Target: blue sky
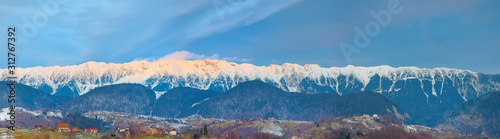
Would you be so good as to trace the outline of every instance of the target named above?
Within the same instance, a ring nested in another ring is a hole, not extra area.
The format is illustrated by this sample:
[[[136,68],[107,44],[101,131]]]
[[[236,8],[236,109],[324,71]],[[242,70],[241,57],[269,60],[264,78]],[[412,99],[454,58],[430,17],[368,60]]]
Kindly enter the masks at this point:
[[[242,63],[250,63],[261,65],[289,63],[308,64],[318,64],[324,67],[353,65],[364,66],[390,65],[394,67],[405,66],[413,66],[429,68],[440,67],[447,67],[465,69],[487,73],[500,73],[500,0],[443,0],[439,1],[429,0],[380,0],[376,1],[330,0],[189,0],[152,0],[148,1],[128,0],[117,1],[105,0],[94,1],[72,0],[1,0],[0,5],[0,26],[6,30],[8,26],[17,26],[18,40],[17,58],[18,66],[24,67],[79,64],[88,61],[122,63],[135,60],[190,59],[219,59]],[[379,23],[377,35],[369,36],[370,42],[363,48],[353,45],[357,35],[356,28],[366,31],[365,27],[372,23]],[[384,26],[380,26],[380,22],[370,12],[380,13],[388,10],[395,4],[401,11],[390,14],[390,21]],[[354,46],[358,53],[354,53],[346,58],[346,54],[339,45],[343,42]],[[0,68],[6,68],[6,60],[0,60]],[[5,48],[0,55],[6,57]],[[6,39],[1,39],[0,43],[5,44]]]

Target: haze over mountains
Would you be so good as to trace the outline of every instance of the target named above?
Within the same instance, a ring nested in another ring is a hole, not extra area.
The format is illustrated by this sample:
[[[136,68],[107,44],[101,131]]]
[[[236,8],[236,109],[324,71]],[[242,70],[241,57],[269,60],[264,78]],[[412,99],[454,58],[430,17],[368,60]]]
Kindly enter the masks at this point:
[[[262,97],[276,95],[268,92],[294,92],[302,94],[319,94],[326,93],[342,96],[365,91],[380,93],[394,103],[404,111],[408,113],[414,123],[432,126],[445,117],[444,112],[454,110],[454,106],[460,105],[468,100],[474,99],[489,92],[500,90],[500,75],[484,74],[466,70],[443,68],[430,69],[411,67],[405,67],[395,68],[387,66],[367,67],[355,67],[355,66],[323,68],[317,65],[304,65],[290,64],[263,66],[257,66],[250,64],[240,64],[218,60],[198,60],[193,61],[175,60],[157,62],[137,61],[121,64],[112,64],[89,62],[80,65],[59,67],[60,66],[26,68],[17,70],[19,82],[56,96],[74,97],[83,96],[98,87],[126,83],[134,83],[142,85],[154,92],[157,100],[163,100],[165,95],[180,90],[173,88],[184,87],[210,91],[207,96],[203,97],[207,105],[212,105],[215,94],[224,93],[232,94],[230,90],[242,83],[255,80],[261,81],[279,89],[263,91]],[[174,113],[162,111],[156,111],[157,114],[173,116],[188,115],[194,113]],[[7,76],[4,69],[0,80],[5,80]],[[208,108],[202,110],[220,111],[220,110]],[[117,91],[112,95],[120,95],[121,91]],[[152,102],[148,93],[148,105]],[[299,97],[310,97],[307,95],[299,95]],[[251,91],[242,91],[248,93],[256,93]],[[159,107],[150,106],[155,110]],[[93,94],[95,96],[99,96],[98,92]],[[264,98],[259,98],[267,103]],[[299,107],[306,105],[295,105]],[[201,107],[197,105],[193,107]]]

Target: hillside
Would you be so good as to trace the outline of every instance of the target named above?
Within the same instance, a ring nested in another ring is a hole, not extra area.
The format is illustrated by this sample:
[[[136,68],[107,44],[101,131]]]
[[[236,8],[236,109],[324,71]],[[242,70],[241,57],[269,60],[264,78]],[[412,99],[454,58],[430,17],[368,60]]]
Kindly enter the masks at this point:
[[[123,112],[137,114],[150,114],[155,101],[156,101],[154,92],[151,90],[139,84],[119,84],[117,85],[113,85],[97,88],[84,95],[69,101],[63,105],[59,107],[59,109],[73,111],[83,113],[83,112],[104,110],[107,111]]]
[[[164,117],[178,117],[181,112],[188,110],[195,106],[200,104],[209,99],[215,96],[220,93],[210,91],[202,90],[191,88],[181,87],[179,88],[175,88],[162,95],[156,102],[156,104],[153,108],[153,114]]]
[[[215,117],[229,119],[267,118],[272,117],[280,119],[303,120],[315,120],[323,117],[349,115],[376,114],[394,114],[398,112],[404,113],[392,101],[379,94],[367,92],[363,92],[350,95],[342,96],[335,94],[305,94],[285,92],[275,87],[260,81],[249,81],[241,84],[225,93],[220,94],[201,103],[181,114],[180,117],[187,116],[194,114],[198,114],[204,117]]]
[[[492,92],[487,95],[485,95],[477,99],[471,100],[464,104],[457,110],[449,114],[446,120],[441,124],[437,126],[439,129],[447,131],[452,131],[471,134],[483,135],[493,137],[500,137],[500,92]]]
[[[404,111],[391,101],[379,93],[364,92],[348,95],[340,96],[336,94],[308,94],[285,92],[269,84],[257,80],[243,83],[224,93],[218,93],[210,91],[187,88],[177,88],[165,93],[156,101],[153,91],[139,84],[124,84],[114,85],[97,88],[84,95],[69,101],[59,108],[62,110],[66,110],[83,113],[90,111],[105,111],[124,112],[134,114],[142,114],[147,115],[151,114],[162,117],[177,118],[181,118],[196,115],[209,118],[211,117],[229,119],[267,118],[272,117],[281,119],[300,120],[314,120],[325,117],[351,115],[376,114],[390,114],[401,119],[409,120],[407,115],[405,116]]]
[[[57,107],[61,105],[67,101],[71,99],[72,98],[54,96],[40,90],[36,89],[32,87],[21,84],[16,84],[16,96],[15,106],[17,107],[21,107],[32,110],[37,110],[46,108],[47,109],[52,109]],[[0,106],[1,108],[5,108],[10,106],[9,102],[7,101],[9,97],[10,93],[9,90],[10,92],[9,86],[5,85],[9,82],[0,81],[0,97],[3,101],[0,101]]]

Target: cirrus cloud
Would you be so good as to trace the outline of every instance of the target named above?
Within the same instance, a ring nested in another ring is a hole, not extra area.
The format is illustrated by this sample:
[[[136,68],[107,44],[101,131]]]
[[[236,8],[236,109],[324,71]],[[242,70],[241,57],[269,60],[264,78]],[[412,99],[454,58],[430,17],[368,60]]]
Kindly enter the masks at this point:
[[[135,61],[139,61],[143,60],[150,61],[160,61],[179,60],[195,60],[214,59],[227,61],[238,62],[249,62],[253,60],[254,59],[244,58],[240,58],[235,56],[233,57],[222,57],[218,54],[207,55],[194,53],[187,51],[183,50],[181,51],[177,51],[166,55],[159,58],[141,58],[133,60]]]

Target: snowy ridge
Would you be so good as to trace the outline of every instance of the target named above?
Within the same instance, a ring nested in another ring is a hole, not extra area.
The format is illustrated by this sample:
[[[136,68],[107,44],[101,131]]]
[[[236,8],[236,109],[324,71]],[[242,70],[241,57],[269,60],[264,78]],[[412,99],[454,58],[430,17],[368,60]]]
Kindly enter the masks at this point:
[[[368,89],[378,92],[398,92],[395,86],[398,81],[415,80],[421,83],[422,91],[427,82],[431,83],[431,91],[423,91],[427,94],[437,96],[443,93],[445,84],[454,86],[465,101],[468,95],[477,95],[481,92],[499,89],[499,83],[492,81],[485,82],[481,78],[482,74],[466,70],[443,68],[430,69],[413,67],[402,67],[396,68],[384,65],[372,67],[361,67],[353,66],[324,68],[313,64],[302,65],[286,63],[282,65],[256,66],[251,64],[240,64],[218,60],[196,60],[192,61],[180,60],[154,62],[138,61],[121,64],[94,62],[89,62],[78,65],[68,66],[35,67],[31,68],[17,69],[18,82],[55,94],[63,88],[82,95],[97,87],[114,84],[125,83],[138,83],[151,88],[156,91],[165,91],[177,87],[190,87],[204,90],[227,91],[242,82],[258,79],[271,84],[286,91],[293,92],[320,93],[320,91],[312,89],[303,84],[313,84],[317,86],[330,88],[335,91],[329,93],[349,93],[348,89],[361,85],[361,89],[350,91],[364,91],[370,83],[376,82],[378,87]],[[0,80],[6,80],[7,71],[2,68]],[[389,87],[381,86],[384,81],[389,81],[393,84]]]

